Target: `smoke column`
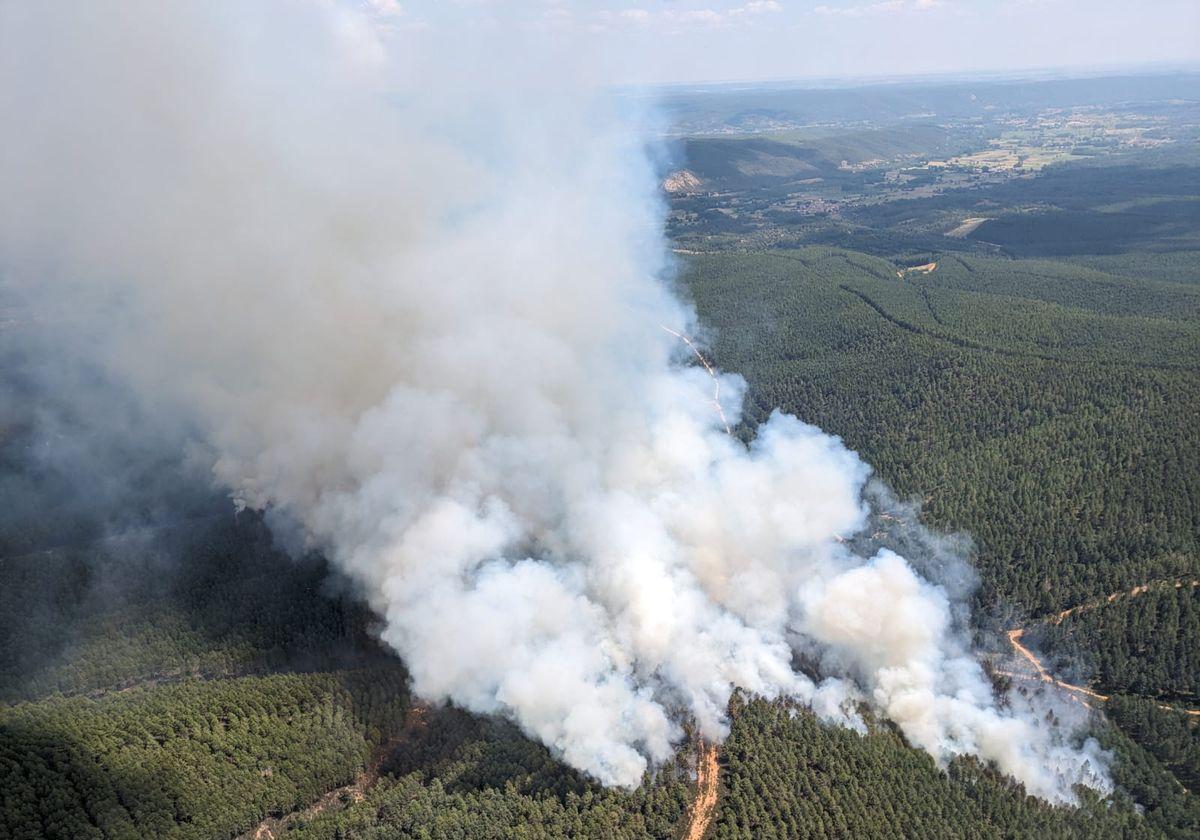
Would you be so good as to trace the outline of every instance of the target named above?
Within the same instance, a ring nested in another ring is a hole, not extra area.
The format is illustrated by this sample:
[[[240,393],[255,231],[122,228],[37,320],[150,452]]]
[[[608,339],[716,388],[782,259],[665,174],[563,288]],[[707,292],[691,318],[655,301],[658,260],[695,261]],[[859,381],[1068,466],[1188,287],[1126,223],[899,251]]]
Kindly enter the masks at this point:
[[[217,481],[240,501],[291,522],[360,585],[422,697],[510,718],[568,762],[607,784],[631,786],[671,753],[689,716],[707,738],[721,739],[731,690],[801,699],[828,720],[858,726],[855,704],[867,703],[940,761],[977,754],[1049,800],[1072,801],[1074,784],[1109,787],[1096,744],[1075,748],[1041,710],[998,702],[966,639],[962,586],[925,579],[898,553],[854,551],[868,518],[868,467],[835,436],[776,412],[747,447],[726,434],[712,403],[713,381],[668,328],[694,334],[693,313],[671,293],[655,181],[640,138],[593,83],[603,72],[497,28],[481,38],[441,38],[332,3],[154,3],[13,4],[0,8],[0,265],[7,287],[41,314],[65,354],[84,355],[132,390],[157,422],[185,429]],[[735,424],[744,383],[721,374],[723,410]],[[821,668],[816,680],[794,668],[796,651]]]

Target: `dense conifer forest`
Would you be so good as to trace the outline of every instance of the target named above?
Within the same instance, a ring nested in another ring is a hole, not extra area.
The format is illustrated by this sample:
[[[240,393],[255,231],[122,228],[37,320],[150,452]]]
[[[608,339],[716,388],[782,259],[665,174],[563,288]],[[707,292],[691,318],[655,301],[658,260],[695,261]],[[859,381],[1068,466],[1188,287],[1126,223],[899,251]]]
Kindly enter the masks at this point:
[[[1091,708],[1089,730],[1112,755],[1113,796],[1081,791],[1079,808],[1049,805],[992,768],[962,757],[941,768],[886,721],[868,716],[865,732],[826,725],[801,705],[736,693],[730,705],[731,733],[719,749],[719,796],[705,838],[727,840],[802,838],[1200,838],[1200,343],[1200,187],[1187,150],[1166,146],[1001,178],[987,174],[946,192],[895,200],[882,173],[857,166],[877,156],[960,155],[1001,135],[971,112],[957,128],[912,125],[909,137],[856,128],[812,138],[801,132],[754,140],[695,138],[682,144],[710,188],[672,198],[678,289],[697,309],[705,356],[748,382],[743,418],[733,433],[746,440],[778,408],[841,437],[923,524],[967,536],[979,583],[972,597],[975,636],[997,685],[1031,692],[1060,690],[1011,672],[1010,629]],[[93,520],[70,480],[37,472],[33,432],[0,418],[0,840],[143,838],[350,840],[518,838],[680,838],[692,815],[700,745],[692,738],[633,790],[602,787],[510,724],[412,697],[404,664],[378,641],[378,623],[358,592],[323,559],[269,528],[270,516],[206,496],[158,494],[162,510],[138,510],[134,525]],[[758,155],[786,158],[788,177],[864,200],[839,212],[778,210],[792,182],[770,173],[746,176],[744,163]],[[990,217],[966,236],[947,237],[944,230],[978,214]],[[697,126],[719,118],[686,103],[678,105]],[[0,323],[0,352],[13,349]]]
[[[1122,281],[1085,271],[987,259],[944,258],[930,274],[904,274],[886,261],[835,249],[807,249],[691,257],[685,282],[713,336],[713,352],[720,366],[743,372],[750,383],[748,418],[751,423],[780,407],[846,439],[903,498],[917,496],[927,520],[941,528],[969,532],[976,544],[983,583],[977,600],[1041,615],[1147,581],[1195,573],[1200,519],[1200,442],[1190,422],[1200,408],[1200,337],[1193,286],[1168,285],[1157,302],[1155,284],[1135,285],[1137,303],[1122,302],[1112,287]],[[971,290],[997,273],[1006,279],[986,292]],[[1053,301],[1068,295],[1078,299],[1070,307]]]

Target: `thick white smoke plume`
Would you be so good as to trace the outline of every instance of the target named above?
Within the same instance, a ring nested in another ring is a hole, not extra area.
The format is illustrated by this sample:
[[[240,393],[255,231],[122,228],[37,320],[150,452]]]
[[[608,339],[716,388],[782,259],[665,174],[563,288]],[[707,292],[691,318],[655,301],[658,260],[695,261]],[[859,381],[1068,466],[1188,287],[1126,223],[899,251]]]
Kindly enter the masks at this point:
[[[636,785],[651,764],[668,759],[689,715],[707,738],[721,739],[732,688],[804,700],[829,719],[854,724],[856,702],[875,707],[939,760],[974,753],[1051,800],[1070,801],[1072,784],[1107,785],[1095,744],[1076,750],[1041,716],[998,704],[955,616],[957,601],[890,550],[861,557],[848,541],[867,524],[867,467],[837,439],[786,414],[774,414],[748,448],[726,434],[711,402],[713,382],[665,326],[688,332],[693,317],[661,280],[667,266],[653,176],[637,138],[577,69],[498,28],[461,45],[394,26],[386,44],[370,16],[328,3],[147,2],[108,4],[6,3],[0,11],[0,257],[7,282],[30,295],[72,350],[98,360],[164,418],[187,424],[220,482],[245,503],[285,515],[361,585],[423,697],[508,716],[575,766],[610,784]],[[735,423],[743,383],[722,376],[723,409]],[[821,667],[819,682],[796,670],[796,653]]]

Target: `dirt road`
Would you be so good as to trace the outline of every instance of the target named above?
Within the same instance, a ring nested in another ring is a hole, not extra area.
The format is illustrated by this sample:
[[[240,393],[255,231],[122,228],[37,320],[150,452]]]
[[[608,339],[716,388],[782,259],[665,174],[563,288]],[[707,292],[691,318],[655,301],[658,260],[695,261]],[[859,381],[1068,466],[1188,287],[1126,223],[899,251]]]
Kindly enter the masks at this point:
[[[1071,684],[1057,679],[1048,672],[1039,658],[1020,641],[1025,631],[1024,628],[1016,628],[1008,631],[1008,639],[1015,652],[1024,659],[1034,668],[1037,680],[1049,683],[1067,691],[1102,701],[1109,700],[1108,696],[1100,694],[1086,687]],[[1001,673],[1007,676],[1019,678],[1029,678],[1029,675],[1005,671]],[[1087,702],[1083,701],[1085,705],[1092,707]]]
[[[719,777],[718,750],[715,744],[707,744],[702,740],[698,742],[697,793],[689,812],[689,821],[684,836],[685,840],[702,840],[714,817],[718,797]]]
[[[284,835],[290,825],[298,821],[308,821],[330,809],[338,810],[350,804],[362,802],[379,778],[382,765],[401,746],[428,723],[429,707],[419,703],[409,710],[401,734],[393,737],[375,749],[369,761],[352,783],[329,791],[307,807],[278,817],[267,817],[254,829],[239,836],[236,840],[276,840]]]
[[[1015,654],[1034,669],[1032,674],[1002,670],[996,672],[1011,678],[1045,682],[1071,693],[1075,699],[1091,709],[1096,707],[1085,698],[1103,702],[1108,700],[1109,696],[1097,692],[1087,687],[1068,683],[1054,677],[1045,667],[1040,658],[1021,642],[1027,628],[1014,628],[1007,631],[1008,640]],[[1071,615],[1105,606],[1124,598],[1133,598],[1152,590],[1191,587],[1200,587],[1200,580],[1154,581],[1136,586],[1127,591],[1116,592],[1095,600],[1064,610],[1047,620],[1056,626]],[[1183,713],[1192,716],[1200,716],[1200,710],[1159,703],[1159,708]]]
[[[1051,621],[1054,625],[1058,625],[1069,616],[1102,607],[1124,598],[1133,598],[1151,591],[1200,587],[1200,580],[1166,580],[1154,581],[1136,586],[1127,591],[1112,593],[1103,598],[1090,601],[1062,611],[1055,616]]]

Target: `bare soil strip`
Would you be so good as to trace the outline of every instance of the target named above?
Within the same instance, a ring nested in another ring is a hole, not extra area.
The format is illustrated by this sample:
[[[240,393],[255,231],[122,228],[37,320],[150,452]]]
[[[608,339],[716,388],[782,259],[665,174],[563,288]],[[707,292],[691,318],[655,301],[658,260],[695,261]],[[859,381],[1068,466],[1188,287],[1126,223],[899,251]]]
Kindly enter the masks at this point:
[[[1007,631],[1007,637],[1015,654],[1033,669],[1033,674],[998,669],[996,673],[1012,678],[1049,683],[1070,693],[1073,699],[1090,708],[1096,708],[1084,697],[1106,702],[1110,697],[1084,686],[1074,685],[1055,678],[1046,668],[1040,658],[1021,642],[1026,628],[1014,628]],[[1140,584],[1127,591],[1112,593],[1104,597],[1065,610],[1046,620],[1051,624],[1058,625],[1069,616],[1108,605],[1125,598],[1132,598],[1153,590],[1190,587],[1200,587],[1200,580],[1161,580]],[[1158,707],[1165,710],[1180,712],[1192,716],[1200,716],[1200,709],[1196,709],[1159,703]]]
[[[1133,598],[1153,590],[1172,589],[1181,589],[1189,586],[1193,588],[1200,587],[1200,580],[1161,580],[1146,583],[1136,586],[1128,591],[1117,592],[1095,600],[1061,611],[1050,621],[1056,626],[1068,617],[1075,614],[1092,610],[1107,605],[1124,598]]]
[[[972,217],[966,219],[953,229],[945,233],[946,237],[962,239],[965,238],[975,231],[983,223],[990,220],[988,217]]]
[[[424,705],[415,705],[409,710],[401,734],[391,738],[377,748],[363,770],[359,772],[352,783],[329,791],[307,807],[278,817],[267,817],[254,829],[239,836],[236,840],[276,840],[284,835],[289,825],[299,820],[307,821],[331,809],[337,810],[352,804],[364,801],[368,792],[379,779],[381,767],[388,758],[418,730],[427,725],[429,708]]]
[[[1060,688],[1078,695],[1084,695],[1102,701],[1109,700],[1108,696],[1100,694],[1086,687],[1075,685],[1056,679],[1050,674],[1036,655],[1019,641],[1025,632],[1024,628],[1016,628],[1008,631],[1008,639],[1015,652],[1027,661],[1036,670],[1035,678],[1040,681],[1052,684]],[[1031,675],[1011,672],[998,672],[1008,676],[1027,680]],[[1085,706],[1092,708],[1091,704],[1081,700]]]
[[[935,261],[925,264],[901,269],[896,272],[898,276],[902,278],[911,273],[929,274],[935,271],[938,266],[938,262]]]
[[[702,840],[713,819],[718,798],[719,776],[718,752],[716,744],[708,744],[699,739],[698,744],[697,789],[696,796],[689,811],[689,819],[684,836],[685,840]]]

